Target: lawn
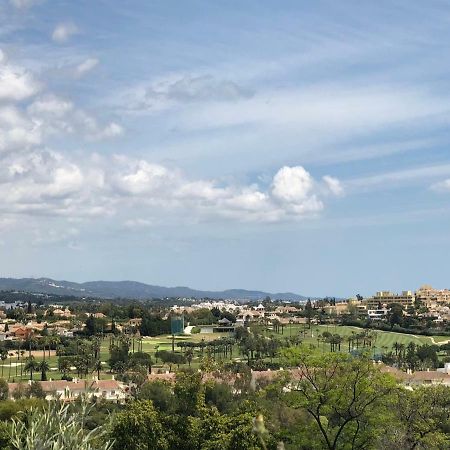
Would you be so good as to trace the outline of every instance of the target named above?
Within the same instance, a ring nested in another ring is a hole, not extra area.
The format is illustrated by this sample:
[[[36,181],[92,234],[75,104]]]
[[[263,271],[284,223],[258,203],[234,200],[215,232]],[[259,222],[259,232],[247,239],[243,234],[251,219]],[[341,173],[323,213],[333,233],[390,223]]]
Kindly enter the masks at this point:
[[[392,348],[395,342],[406,345],[412,342],[418,345],[430,344],[444,342],[450,339],[448,336],[435,336],[431,337],[385,331],[377,330],[373,330],[377,335],[375,350],[378,353],[382,353]],[[310,330],[303,325],[292,324],[292,330],[290,326],[285,327],[284,336],[294,335],[302,332],[306,329],[306,334],[303,340],[304,343],[318,345],[317,336],[327,331],[333,334],[338,334],[344,337],[350,336],[353,333],[361,333],[365,329],[349,326],[325,325],[313,325]],[[320,343],[321,347],[328,351],[329,345]],[[340,347],[342,351],[348,349],[348,344],[344,344]]]

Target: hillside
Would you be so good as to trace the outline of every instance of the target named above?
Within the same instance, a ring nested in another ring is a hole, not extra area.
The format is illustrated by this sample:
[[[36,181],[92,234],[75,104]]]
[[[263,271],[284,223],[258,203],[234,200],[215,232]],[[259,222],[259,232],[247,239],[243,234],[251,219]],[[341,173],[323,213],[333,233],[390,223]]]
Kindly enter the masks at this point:
[[[113,298],[148,299],[155,298],[178,297],[200,298],[258,300],[269,296],[273,299],[279,299],[293,301],[304,301],[306,297],[293,293],[271,293],[255,290],[233,289],[222,291],[211,291],[197,290],[182,286],[176,287],[164,287],[132,281],[94,281],[82,283],[55,280],[47,278],[24,278],[20,279],[8,278],[0,278],[0,290],[11,290],[62,295],[70,295],[80,297],[95,297],[108,299]]]

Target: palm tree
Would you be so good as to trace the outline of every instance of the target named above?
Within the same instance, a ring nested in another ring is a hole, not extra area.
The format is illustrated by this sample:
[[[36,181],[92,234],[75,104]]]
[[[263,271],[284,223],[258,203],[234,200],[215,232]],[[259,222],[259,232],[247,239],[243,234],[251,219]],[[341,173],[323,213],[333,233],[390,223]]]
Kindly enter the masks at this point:
[[[38,363],[36,368],[41,371],[41,381],[45,381],[47,380],[47,376],[46,373],[49,369],[49,365],[47,361],[45,359]]]
[[[26,353],[25,350],[20,350],[20,361],[22,361],[23,358],[25,353]],[[20,376],[22,380],[23,374],[23,366],[22,362],[20,362],[20,369],[21,373]]]
[[[189,366],[190,367],[192,359],[193,359],[194,353],[193,349],[190,346],[185,352],[185,356],[188,362]]]
[[[95,372],[96,370],[97,372],[97,379],[100,380],[100,372],[102,369],[102,365],[100,360],[96,360],[93,367]]]
[[[3,349],[1,349],[0,352],[0,357],[3,363],[8,357],[8,353],[7,350]],[[3,379],[4,369],[4,365],[2,362],[2,377]]]
[[[30,356],[26,358],[26,361],[24,369],[25,373],[30,372],[30,380],[32,380],[34,371],[39,369],[37,362],[35,360],[34,356]]]
[[[58,361],[58,365],[60,371],[63,375],[65,379],[70,370],[71,364],[68,358],[66,357],[60,357]]]

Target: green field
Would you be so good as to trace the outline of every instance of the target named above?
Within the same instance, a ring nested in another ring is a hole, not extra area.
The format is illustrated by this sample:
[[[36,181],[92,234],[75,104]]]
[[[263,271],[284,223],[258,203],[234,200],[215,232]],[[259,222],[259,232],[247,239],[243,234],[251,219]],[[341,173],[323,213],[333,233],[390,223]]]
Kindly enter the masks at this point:
[[[303,331],[307,332],[301,340],[306,344],[312,344],[328,350],[329,345],[317,342],[317,337],[327,331],[333,334],[338,334],[346,338],[354,333],[361,333],[365,329],[349,326],[325,325],[312,325],[310,330],[303,325],[294,325],[285,327],[284,336],[299,334],[303,337]],[[373,330],[377,336],[375,346],[375,352],[382,353],[391,349],[395,342],[406,345],[412,342],[418,345],[441,343],[450,340],[449,336],[435,336],[431,337],[385,331]],[[341,351],[348,351],[348,345],[346,342],[341,345]]]
[[[304,325],[293,324],[284,327],[283,335],[269,331],[268,333],[276,336],[281,339],[296,336],[300,336],[303,343],[307,345],[311,345],[327,353],[330,349],[330,345],[317,338],[326,331],[346,337],[354,333],[361,333],[364,329],[348,326],[324,325],[312,325],[310,329]],[[377,336],[373,352],[377,354],[385,353],[391,349],[395,342],[406,345],[412,342],[418,345],[438,343],[449,341],[449,336],[438,336],[430,337],[382,331],[376,331]],[[24,362],[15,356],[6,360],[0,366],[0,375],[11,381],[28,380],[31,375],[20,372]],[[158,350],[172,350],[172,335],[153,337],[145,337],[142,341],[142,350],[153,355]],[[177,343],[185,341],[193,342],[208,341],[227,336],[223,333],[197,334],[175,337],[175,350],[179,351]],[[107,361],[109,357],[109,338],[105,338],[102,343],[100,355],[104,368],[101,375],[102,379],[111,378]],[[61,375],[57,369],[59,359],[55,356],[45,358],[49,363],[51,369],[47,374],[47,379],[60,379]],[[192,366],[197,367],[201,356],[197,353],[192,362]],[[341,345],[341,352],[348,352],[348,342],[344,341]],[[237,345],[233,348],[233,358],[240,357]],[[40,380],[40,373],[34,373],[33,379]],[[135,351],[138,351],[138,342],[136,338],[135,343]],[[155,369],[163,367],[159,364],[154,365]],[[38,363],[43,357],[35,357]],[[24,358],[29,355],[26,351]]]

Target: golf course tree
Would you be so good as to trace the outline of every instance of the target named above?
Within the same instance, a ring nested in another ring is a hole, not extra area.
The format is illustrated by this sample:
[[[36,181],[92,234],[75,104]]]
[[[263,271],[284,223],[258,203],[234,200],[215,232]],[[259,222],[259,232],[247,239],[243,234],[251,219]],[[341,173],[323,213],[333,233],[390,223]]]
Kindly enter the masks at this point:
[[[186,362],[186,359],[184,355],[178,353],[174,353],[166,350],[159,350],[155,353],[155,357],[160,360],[165,364],[169,365],[169,372],[173,371],[172,370],[172,365],[177,365],[178,367]]]
[[[8,357],[8,352],[4,347],[0,348],[0,358],[2,361],[2,366],[1,375],[3,379],[4,373],[4,366],[5,362]]]
[[[129,361],[130,351],[130,341],[128,337],[124,336],[120,336],[119,338],[114,340],[111,344],[109,350],[110,356],[109,360],[109,364],[112,370],[118,373],[123,373],[127,369]]]
[[[37,368],[41,373],[41,381],[47,381],[47,370],[48,372],[50,368],[48,362],[44,359],[37,364]]]
[[[129,368],[134,369],[132,368],[141,367],[145,368],[148,373],[151,373],[151,369],[153,364],[152,356],[148,353],[139,351],[139,352],[132,353],[129,358]]]
[[[34,356],[30,356],[25,359],[24,373],[30,373],[30,380],[34,379],[33,378],[33,374],[34,372],[39,370],[39,365],[37,361],[35,360]]]
[[[320,437],[322,448],[333,450],[344,448],[349,443],[353,443],[347,448],[367,448],[370,442],[378,437],[385,417],[389,412],[389,405],[397,385],[391,377],[382,373],[375,367],[370,359],[363,356],[354,358],[347,354],[335,353],[330,353],[323,355],[312,354],[307,349],[291,348],[283,352],[286,362],[299,368],[302,374],[301,380],[291,380],[290,387],[289,402],[293,407],[303,409],[310,418],[310,425],[304,428],[306,434],[313,433]]]

